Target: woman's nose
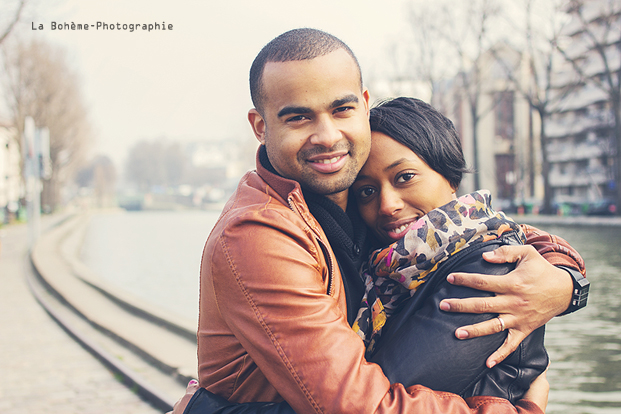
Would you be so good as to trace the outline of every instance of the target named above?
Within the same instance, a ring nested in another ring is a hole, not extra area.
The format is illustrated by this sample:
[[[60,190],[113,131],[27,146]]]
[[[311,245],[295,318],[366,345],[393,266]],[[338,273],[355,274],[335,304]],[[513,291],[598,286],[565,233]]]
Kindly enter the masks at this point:
[[[397,192],[390,190],[383,190],[380,195],[380,206],[379,211],[381,215],[391,216],[403,208],[403,202],[401,198]]]

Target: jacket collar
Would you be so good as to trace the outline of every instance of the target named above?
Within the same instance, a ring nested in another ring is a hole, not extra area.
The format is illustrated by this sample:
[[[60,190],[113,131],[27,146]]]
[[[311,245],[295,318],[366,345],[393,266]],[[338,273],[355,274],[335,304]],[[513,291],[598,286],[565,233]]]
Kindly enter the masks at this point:
[[[278,173],[271,164],[268,158],[266,150],[264,145],[260,145],[257,151],[256,160],[256,167],[258,175],[275,191],[284,199],[287,200],[290,194],[296,190],[296,188],[301,195],[301,188],[298,182],[281,176]]]

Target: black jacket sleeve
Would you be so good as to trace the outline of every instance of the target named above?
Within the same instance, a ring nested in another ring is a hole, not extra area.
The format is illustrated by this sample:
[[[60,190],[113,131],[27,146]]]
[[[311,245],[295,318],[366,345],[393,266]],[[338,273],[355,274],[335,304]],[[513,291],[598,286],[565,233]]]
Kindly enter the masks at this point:
[[[379,364],[391,383],[400,383],[407,387],[417,383],[439,391],[448,391],[466,397],[477,395],[489,395],[507,399],[514,403],[523,396],[533,379],[545,370],[548,364],[548,357],[543,344],[544,328],[540,328],[527,337],[515,352],[504,361],[490,370],[485,364],[487,358],[503,344],[507,331],[478,338],[459,340],[454,335],[456,328],[495,318],[497,314],[472,314],[443,312],[439,307],[440,301],[446,298],[459,298],[489,296],[494,294],[465,287],[452,285],[445,280],[448,274],[456,271],[503,275],[514,269],[514,263],[494,264],[486,262],[482,257],[482,253],[498,247],[503,243],[496,241],[470,247],[445,262],[439,271],[412,296],[397,313],[389,318],[372,355],[368,356],[368,360]]]

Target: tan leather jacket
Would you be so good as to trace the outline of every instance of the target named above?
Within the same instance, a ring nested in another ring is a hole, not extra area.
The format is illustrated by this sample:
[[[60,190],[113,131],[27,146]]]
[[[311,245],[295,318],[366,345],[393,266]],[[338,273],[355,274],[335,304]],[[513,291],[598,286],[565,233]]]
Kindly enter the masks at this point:
[[[286,400],[298,414],[311,413],[435,412],[452,413],[516,412],[516,408],[505,400],[489,397],[474,397],[467,402],[455,395],[418,386],[406,388],[398,384],[391,385],[378,366],[366,362],[364,345],[347,323],[344,287],[336,260],[323,231],[307,207],[298,183],[273,174],[260,165],[257,158],[258,171],[249,172],[242,179],[235,193],[227,203],[205,246],[201,268],[200,309],[198,337],[199,385],[233,402]],[[524,400],[518,404],[517,412],[541,413],[536,405]]]

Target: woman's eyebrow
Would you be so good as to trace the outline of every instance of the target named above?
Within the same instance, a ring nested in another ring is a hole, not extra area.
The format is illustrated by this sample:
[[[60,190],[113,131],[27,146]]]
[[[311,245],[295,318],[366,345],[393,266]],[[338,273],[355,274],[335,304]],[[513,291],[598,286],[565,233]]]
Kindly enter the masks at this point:
[[[383,169],[385,172],[403,163],[409,161],[405,158],[402,158],[397,160]]]

